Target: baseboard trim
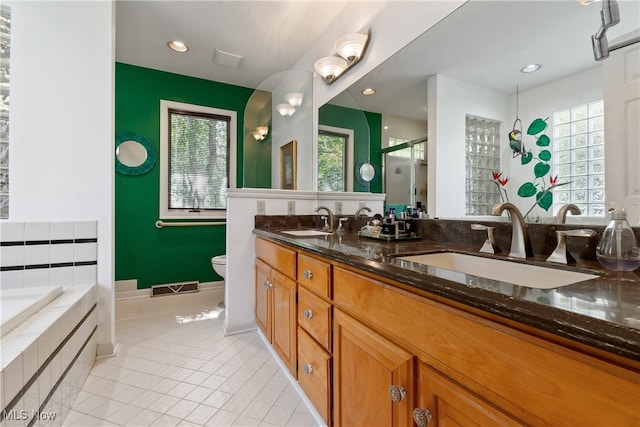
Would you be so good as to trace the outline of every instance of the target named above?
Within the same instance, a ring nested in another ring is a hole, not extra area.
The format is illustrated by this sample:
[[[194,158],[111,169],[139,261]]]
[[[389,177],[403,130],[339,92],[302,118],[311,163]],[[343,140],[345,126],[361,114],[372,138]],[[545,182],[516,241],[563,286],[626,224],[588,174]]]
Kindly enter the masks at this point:
[[[123,291],[115,293],[115,300],[121,300],[135,298],[140,298],[151,297],[151,288],[145,288],[129,291]],[[211,290],[224,289],[224,281],[214,281],[210,282],[200,282],[199,287],[200,291],[207,290]]]
[[[96,359],[97,361],[106,359],[114,357],[118,354],[120,347],[120,343],[116,342],[115,344],[110,343],[106,344],[98,344],[96,351]]]
[[[229,325],[225,320],[223,327],[223,332],[225,336],[230,336],[244,333],[254,331],[258,328],[255,322],[249,322]]]

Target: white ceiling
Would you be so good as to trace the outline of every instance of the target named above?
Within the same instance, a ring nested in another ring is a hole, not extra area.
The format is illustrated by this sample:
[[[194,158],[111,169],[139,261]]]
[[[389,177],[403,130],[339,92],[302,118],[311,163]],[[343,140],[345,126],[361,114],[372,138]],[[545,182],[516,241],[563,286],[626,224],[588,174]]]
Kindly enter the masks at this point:
[[[169,72],[252,88],[256,88],[267,78],[282,71],[292,70],[302,55],[308,51],[348,2],[342,1],[331,2],[330,8],[324,1],[116,1],[116,61]],[[240,67],[236,69],[213,63],[215,49],[244,57]],[[176,39],[184,42],[191,48],[185,53],[176,53],[167,48],[166,42]]]
[[[354,105],[354,99],[365,110],[419,119],[426,119],[426,81],[428,76],[438,73],[507,93],[514,93],[516,85],[522,90],[598,65],[593,59],[590,36],[599,29],[601,2],[584,7],[573,0],[493,1],[471,0],[351,87],[349,98],[335,101],[344,105]],[[344,14],[350,13],[356,22],[357,11],[380,6],[380,2],[357,2],[339,1],[121,1],[116,2],[116,61],[231,84],[255,88],[272,75],[295,68],[311,69],[313,64],[301,64],[299,60],[315,48],[323,33],[337,20],[345,21]],[[640,27],[640,0],[619,0],[622,22],[608,31],[609,40]],[[238,69],[215,64],[212,59],[216,49],[243,56],[243,62]],[[189,52],[182,54],[170,51],[165,44],[175,38],[189,44]],[[543,66],[539,72],[527,75],[520,73],[519,69],[531,62],[539,63]],[[358,93],[367,85],[379,90],[375,96],[366,98]]]

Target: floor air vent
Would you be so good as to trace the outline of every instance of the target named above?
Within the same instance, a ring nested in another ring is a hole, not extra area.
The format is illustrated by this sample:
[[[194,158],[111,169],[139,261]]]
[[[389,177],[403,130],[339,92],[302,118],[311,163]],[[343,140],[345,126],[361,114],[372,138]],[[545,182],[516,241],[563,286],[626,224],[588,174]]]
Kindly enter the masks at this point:
[[[187,282],[177,283],[158,285],[152,286],[151,291],[151,295],[152,297],[156,296],[171,295],[187,293],[193,293],[199,291],[199,282],[195,281],[196,282]]]

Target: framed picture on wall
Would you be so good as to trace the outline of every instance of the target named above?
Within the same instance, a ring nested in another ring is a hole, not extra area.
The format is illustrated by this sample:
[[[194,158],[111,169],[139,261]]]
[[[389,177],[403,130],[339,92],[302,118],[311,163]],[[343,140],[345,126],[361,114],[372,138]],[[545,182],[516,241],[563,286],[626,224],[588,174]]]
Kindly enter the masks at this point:
[[[280,175],[281,189],[289,189],[296,190],[296,179],[297,167],[296,169],[297,159],[296,147],[297,141],[293,140],[280,148]]]

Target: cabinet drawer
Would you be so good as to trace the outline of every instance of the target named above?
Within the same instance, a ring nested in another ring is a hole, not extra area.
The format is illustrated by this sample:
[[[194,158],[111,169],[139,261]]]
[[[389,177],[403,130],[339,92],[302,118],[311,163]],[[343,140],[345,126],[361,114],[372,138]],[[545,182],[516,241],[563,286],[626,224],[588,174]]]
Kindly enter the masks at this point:
[[[299,254],[298,259],[298,282],[310,290],[319,295],[327,298],[331,298],[330,290],[331,270],[331,266],[329,263],[307,256],[303,254]]]
[[[330,424],[329,413],[330,415],[330,394],[331,386],[330,382],[331,374],[331,355],[328,353],[307,334],[300,326],[298,329],[298,380],[300,385],[310,400],[326,422]]]
[[[302,287],[298,288],[298,324],[302,327],[327,350],[331,352],[331,305],[309,291]]]
[[[288,276],[295,279],[296,275],[296,252],[292,250],[260,238],[256,238],[255,245],[256,257],[261,259],[274,268]]]

